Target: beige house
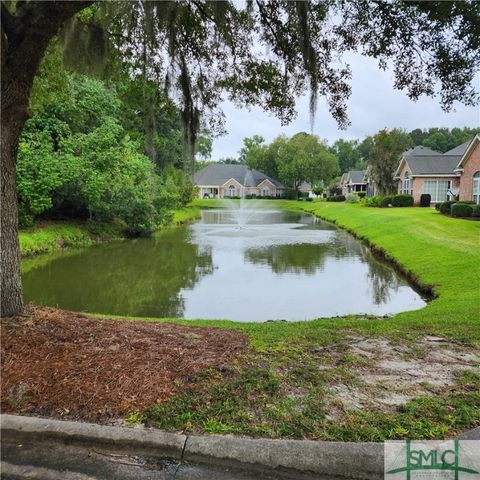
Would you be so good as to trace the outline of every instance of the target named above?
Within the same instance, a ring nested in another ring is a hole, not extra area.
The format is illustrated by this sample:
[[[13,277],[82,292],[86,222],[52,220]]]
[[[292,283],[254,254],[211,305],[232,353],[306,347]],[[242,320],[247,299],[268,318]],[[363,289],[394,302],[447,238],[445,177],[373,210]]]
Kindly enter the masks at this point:
[[[353,193],[363,192],[367,192],[367,181],[364,170],[359,170],[355,171],[350,171],[343,174],[340,181],[340,185],[343,195],[347,195]]]
[[[415,204],[419,204],[421,194],[431,194],[431,203],[437,203],[452,199],[480,201],[480,136],[476,135],[473,140],[466,142],[443,154],[422,146],[418,146],[404,153],[395,174],[395,178],[398,182],[398,193],[413,195]]]
[[[194,182],[199,191],[199,198],[222,198],[251,196],[256,197],[281,197],[286,187],[276,180],[254,169],[249,169],[244,165],[218,164],[212,164],[197,172],[194,176]]]

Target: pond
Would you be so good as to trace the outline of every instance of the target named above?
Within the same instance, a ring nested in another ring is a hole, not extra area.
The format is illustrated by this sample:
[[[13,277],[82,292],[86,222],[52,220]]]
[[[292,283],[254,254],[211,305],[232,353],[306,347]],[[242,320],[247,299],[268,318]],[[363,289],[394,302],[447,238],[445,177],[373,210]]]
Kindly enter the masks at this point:
[[[312,216],[261,208],[203,209],[201,218],[196,224],[166,229],[152,238],[106,243],[79,250],[67,250],[50,257],[41,257],[25,261],[22,266],[25,297],[34,303],[78,311],[134,316],[199,318],[250,321],[282,320],[295,321],[352,314],[391,314],[423,307],[426,301],[391,266],[377,259],[367,247],[346,232]]]

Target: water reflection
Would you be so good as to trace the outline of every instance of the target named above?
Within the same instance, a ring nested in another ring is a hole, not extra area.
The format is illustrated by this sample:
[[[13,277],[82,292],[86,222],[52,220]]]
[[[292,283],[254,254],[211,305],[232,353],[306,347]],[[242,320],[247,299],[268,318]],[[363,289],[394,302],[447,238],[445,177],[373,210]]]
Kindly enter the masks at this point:
[[[30,301],[74,310],[140,316],[161,316],[259,321],[285,319],[291,321],[356,313],[389,314],[423,307],[424,301],[392,268],[376,259],[368,249],[349,234],[311,216],[264,209],[246,210],[241,212],[216,210],[202,211],[202,220],[194,225],[170,229],[153,238],[101,245],[79,251],[69,251],[52,258],[39,258],[22,264],[26,297]],[[240,213],[243,220],[249,219],[248,225],[237,221]]]
[[[133,315],[179,317],[183,315],[185,300],[179,293],[182,288],[193,288],[200,278],[213,272],[211,251],[205,248],[201,249],[190,241],[190,232],[187,228],[170,229],[151,239],[143,239],[100,245],[83,250],[54,257],[48,262],[36,266],[37,258],[25,263],[23,271],[24,288],[28,301],[80,311]]]

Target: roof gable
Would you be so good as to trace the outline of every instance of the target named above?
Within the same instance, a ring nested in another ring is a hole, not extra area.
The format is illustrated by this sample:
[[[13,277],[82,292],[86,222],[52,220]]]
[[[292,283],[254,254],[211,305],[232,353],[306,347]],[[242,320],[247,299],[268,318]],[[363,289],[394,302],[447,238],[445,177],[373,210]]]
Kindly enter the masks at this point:
[[[361,171],[350,171],[346,174],[348,175],[347,179],[347,183],[350,182],[354,184],[358,184],[365,183],[364,177],[365,175],[365,171],[363,170],[359,170]]]
[[[457,165],[455,169],[457,171],[462,171],[463,168],[466,162],[475,148],[480,142],[480,134],[477,134],[468,144]]]

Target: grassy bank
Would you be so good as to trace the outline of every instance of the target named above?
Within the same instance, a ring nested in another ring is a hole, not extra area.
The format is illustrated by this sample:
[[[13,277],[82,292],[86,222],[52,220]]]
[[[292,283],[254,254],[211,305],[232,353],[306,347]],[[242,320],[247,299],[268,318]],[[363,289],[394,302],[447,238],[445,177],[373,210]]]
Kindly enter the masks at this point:
[[[79,222],[51,222],[42,222],[34,227],[20,231],[19,237],[21,253],[22,257],[31,257],[41,254],[48,254],[69,247],[86,247],[98,242],[124,238],[120,226],[113,224],[100,227],[96,226],[94,230],[85,223]],[[200,209],[195,206],[188,206],[183,208],[175,210],[172,224],[177,225],[182,224],[195,219],[200,215]]]

